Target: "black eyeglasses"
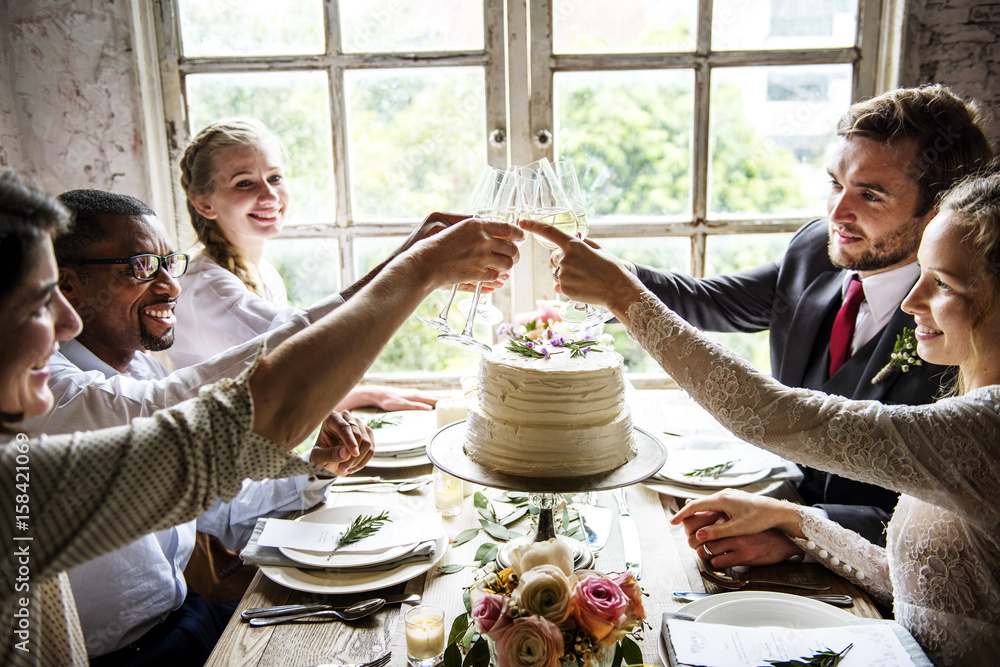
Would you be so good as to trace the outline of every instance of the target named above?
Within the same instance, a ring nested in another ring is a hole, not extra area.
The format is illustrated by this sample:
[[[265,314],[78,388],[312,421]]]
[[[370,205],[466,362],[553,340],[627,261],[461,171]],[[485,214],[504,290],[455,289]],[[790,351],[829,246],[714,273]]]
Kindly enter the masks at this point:
[[[171,278],[179,278],[185,274],[188,266],[189,255],[182,253],[173,253],[166,256],[158,256],[154,254],[139,254],[123,259],[104,259],[74,260],[66,264],[91,265],[118,264],[129,264],[133,275],[137,280],[144,281],[153,280],[162,268]]]

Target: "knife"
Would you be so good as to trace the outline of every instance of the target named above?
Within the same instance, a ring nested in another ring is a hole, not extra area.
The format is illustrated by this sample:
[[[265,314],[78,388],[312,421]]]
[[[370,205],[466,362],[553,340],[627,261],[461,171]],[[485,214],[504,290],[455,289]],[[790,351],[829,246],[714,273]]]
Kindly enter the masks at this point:
[[[846,595],[811,595],[809,596],[800,596],[828,603],[835,606],[844,607],[849,607],[853,606],[853,597]],[[672,594],[675,599],[686,602],[692,602],[710,597],[716,594],[695,592],[673,592]]]
[[[620,488],[616,490],[619,507],[619,525],[621,532],[626,569],[632,571],[635,575],[637,580],[641,578],[641,549],[638,530],[636,523],[630,512],[626,499],[624,488]]]
[[[601,550],[605,545],[610,535],[613,524],[613,513],[611,508],[598,505],[586,504],[580,504],[571,506],[579,513],[586,540],[592,551],[596,552]]]

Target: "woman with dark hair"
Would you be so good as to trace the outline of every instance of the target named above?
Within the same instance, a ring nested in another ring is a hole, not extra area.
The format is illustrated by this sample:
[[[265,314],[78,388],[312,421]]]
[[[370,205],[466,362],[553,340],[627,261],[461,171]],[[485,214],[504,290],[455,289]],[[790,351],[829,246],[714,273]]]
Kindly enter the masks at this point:
[[[740,438],[800,463],[901,492],[902,496],[887,527],[888,543],[884,549],[802,506],[732,490],[689,502],[671,521],[685,524],[700,551],[711,541],[711,558],[724,551],[728,537],[777,529],[826,566],[893,606],[896,620],[910,631],[937,665],[994,665],[1000,653],[1000,173],[963,181],[945,195],[923,235],[918,254],[921,274],[901,308],[915,317],[917,352],[928,363],[959,366],[960,376],[954,395],[927,406],[893,406],[786,387],[706,338],[650,293],[617,259],[593,246],[533,221],[521,222],[524,228],[558,243],[562,252],[556,263],[560,289],[571,298],[607,306],[683,388]]]
[[[520,231],[508,225],[467,221],[451,226],[399,255],[344,305],[266,354],[262,348],[254,365],[239,377],[201,389],[200,396],[118,428],[35,439],[17,429],[17,422],[49,409],[53,399],[46,384],[48,354],[80,329],[79,319],[59,293],[51,237],[65,225],[65,214],[57,203],[24,183],[13,170],[0,170],[0,255],[3,259],[0,310],[0,408],[9,440],[0,450],[0,473],[5,481],[0,497],[0,626],[10,630],[0,641],[0,664],[85,665],[87,659],[65,570],[124,545],[144,534],[190,520],[207,510],[216,498],[231,499],[245,480],[320,473],[340,462],[330,449],[313,449],[311,465],[288,452],[315,428],[361,376],[395,330],[433,289],[452,283],[494,279],[516,262]],[[70,482],[78,492],[66,494]]]

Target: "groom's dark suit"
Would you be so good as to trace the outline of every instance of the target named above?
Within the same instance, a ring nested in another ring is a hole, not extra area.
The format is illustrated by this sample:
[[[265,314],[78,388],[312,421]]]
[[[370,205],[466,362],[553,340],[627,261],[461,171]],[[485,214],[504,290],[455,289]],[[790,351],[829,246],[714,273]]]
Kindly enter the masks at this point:
[[[742,272],[702,279],[636,266],[639,279],[675,312],[700,329],[723,332],[753,332],[770,330],[772,375],[784,385],[814,389],[859,400],[870,399],[892,404],[923,404],[932,402],[937,394],[946,368],[925,364],[903,374],[898,368],[874,386],[870,381],[889,360],[897,337],[904,327],[915,328],[914,318],[898,309],[884,329],[857,351],[833,377],[828,378],[830,330],[840,304],[845,271],[832,266],[827,252],[828,220],[820,219],[809,223],[793,237],[782,260]],[[877,543],[884,544],[884,528],[898,496],[890,491],[808,468],[800,492],[806,504],[821,504],[832,519]]]

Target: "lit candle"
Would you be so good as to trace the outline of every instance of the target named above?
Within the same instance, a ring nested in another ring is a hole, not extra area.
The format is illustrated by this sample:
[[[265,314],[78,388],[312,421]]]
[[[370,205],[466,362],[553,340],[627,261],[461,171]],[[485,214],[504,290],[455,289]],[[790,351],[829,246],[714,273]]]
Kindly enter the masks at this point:
[[[439,400],[435,406],[438,429],[453,422],[467,419],[468,402],[463,398],[445,398]]]
[[[422,605],[411,608],[407,611],[404,618],[405,622],[406,646],[409,663],[418,667],[429,667],[437,662],[438,657],[444,652],[445,644],[444,611],[438,607],[426,605]]]
[[[442,470],[435,468],[434,475],[435,507],[444,517],[456,516],[461,513],[463,502],[463,484],[462,480],[451,475]]]

